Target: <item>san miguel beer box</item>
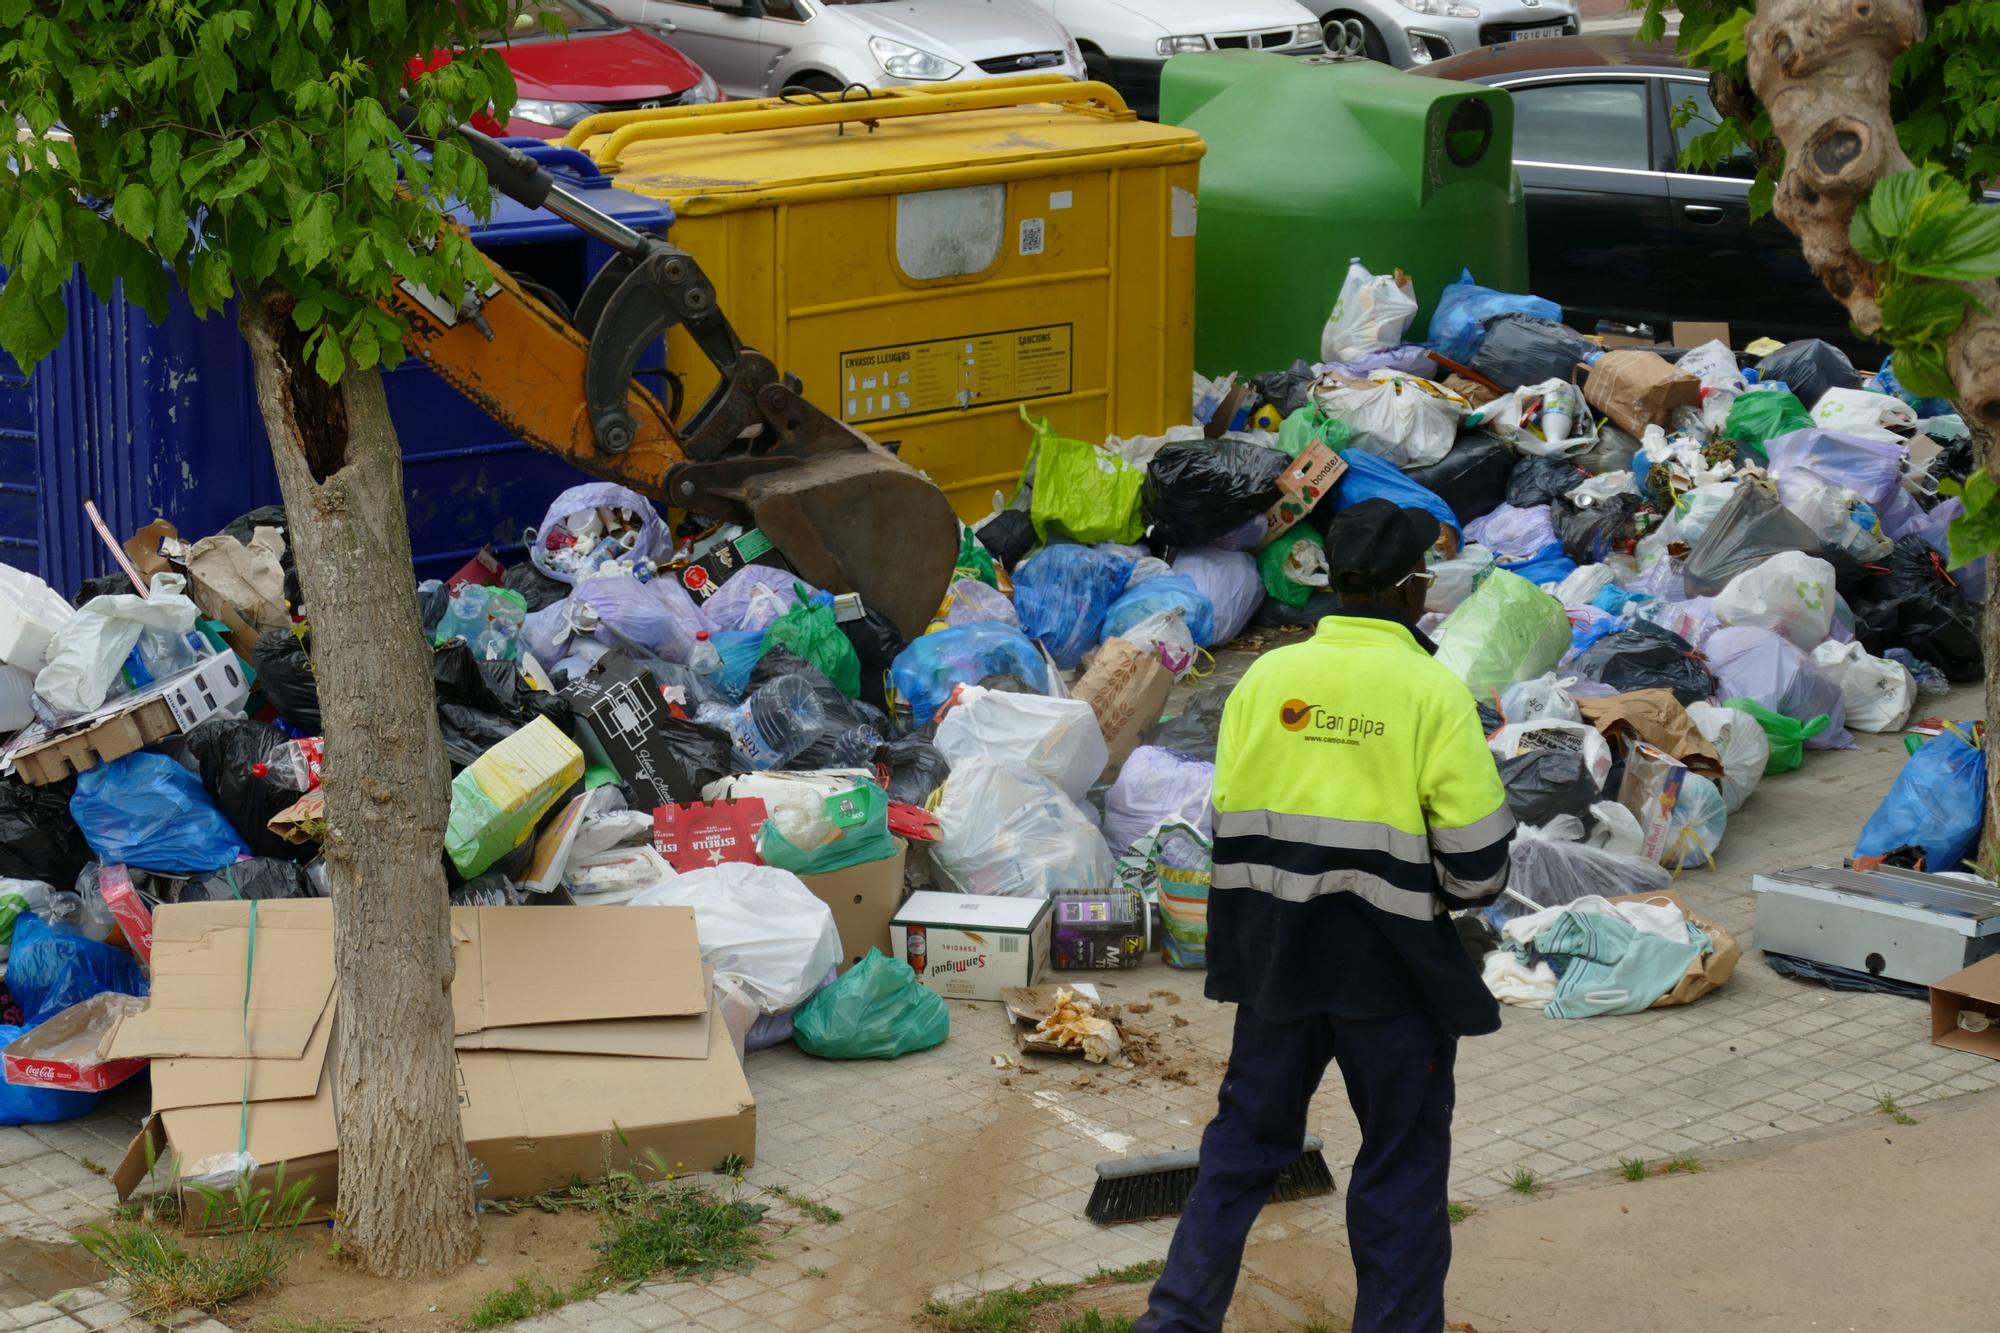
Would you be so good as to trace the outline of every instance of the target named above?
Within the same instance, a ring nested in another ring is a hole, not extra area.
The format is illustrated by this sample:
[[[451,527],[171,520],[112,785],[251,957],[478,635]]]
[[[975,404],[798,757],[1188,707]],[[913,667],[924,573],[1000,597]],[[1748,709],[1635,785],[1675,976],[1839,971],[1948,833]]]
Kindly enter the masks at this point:
[[[890,931],[895,957],[909,964],[925,986],[943,997],[1000,1002],[1006,988],[1033,986],[1047,966],[1050,951],[1052,906],[1048,899],[1003,897],[922,891],[912,894],[891,920]]]

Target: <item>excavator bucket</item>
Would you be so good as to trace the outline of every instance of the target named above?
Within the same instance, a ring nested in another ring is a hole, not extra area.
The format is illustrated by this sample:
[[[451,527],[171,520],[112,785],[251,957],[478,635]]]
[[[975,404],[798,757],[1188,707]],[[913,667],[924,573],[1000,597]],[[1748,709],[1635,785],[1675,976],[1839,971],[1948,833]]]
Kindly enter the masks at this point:
[[[937,610],[955,564],[959,545],[958,520],[942,492],[919,473],[882,450],[869,448],[819,454],[800,464],[752,477],[740,489],[754,522],[805,579],[824,589],[857,592],[865,605],[887,617],[906,638],[918,637]]]

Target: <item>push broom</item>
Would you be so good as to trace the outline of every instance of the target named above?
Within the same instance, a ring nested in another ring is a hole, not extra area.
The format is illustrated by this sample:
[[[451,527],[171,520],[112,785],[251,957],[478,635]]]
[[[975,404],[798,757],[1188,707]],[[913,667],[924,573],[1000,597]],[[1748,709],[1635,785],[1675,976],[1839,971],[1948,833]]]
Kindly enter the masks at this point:
[[[1183,1211],[1198,1176],[1199,1151],[1191,1150],[1108,1159],[1097,1165],[1097,1180],[1085,1209],[1086,1217],[1100,1223],[1118,1223],[1173,1215]],[[1319,1138],[1306,1136],[1299,1157],[1283,1169],[1270,1195],[1270,1201],[1285,1201],[1333,1193],[1336,1187]]]

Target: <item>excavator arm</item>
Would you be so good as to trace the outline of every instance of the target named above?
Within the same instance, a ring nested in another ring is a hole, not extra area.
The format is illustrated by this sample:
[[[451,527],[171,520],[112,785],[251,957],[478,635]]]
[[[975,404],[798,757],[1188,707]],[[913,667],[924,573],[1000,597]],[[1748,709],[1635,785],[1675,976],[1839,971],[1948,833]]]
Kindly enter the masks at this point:
[[[464,126],[458,131],[486,164],[494,188],[526,205],[547,208],[618,252],[589,285],[572,319],[566,319],[495,265],[488,286],[448,302],[421,288],[400,287],[389,304],[407,322],[407,349],[525,443],[678,509],[758,527],[808,582],[836,592],[854,592],[913,638],[936,611],[956,562],[958,522],[941,490],[876,443],[802,398],[799,382],[740,341],[717,305],[714,289],[693,257],[662,239],[633,230],[562,188],[550,171],[519,151]],[[672,327],[681,326],[721,375],[719,385],[682,424],[634,377],[640,357]]]

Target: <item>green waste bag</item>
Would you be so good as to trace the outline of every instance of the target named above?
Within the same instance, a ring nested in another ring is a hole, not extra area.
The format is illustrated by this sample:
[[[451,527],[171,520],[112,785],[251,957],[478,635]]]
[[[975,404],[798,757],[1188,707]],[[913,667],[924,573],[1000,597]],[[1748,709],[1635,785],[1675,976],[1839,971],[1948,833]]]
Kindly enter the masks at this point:
[[[1064,538],[1086,546],[1102,542],[1133,544],[1144,534],[1144,523],[1140,514],[1139,493],[1146,476],[1145,469],[1132,467],[1112,450],[1057,435],[1046,419],[1030,416],[1023,405],[1021,415],[1035,433],[1030,455],[1034,470],[1030,517],[1037,536],[1045,542]]]
[[[1791,771],[1801,767],[1803,759],[1803,741],[1824,732],[1830,724],[1830,716],[1822,714],[1803,722],[1770,710],[1747,698],[1736,698],[1724,701],[1724,706],[1749,714],[1759,723],[1769,739],[1769,758],[1764,771],[1766,775]]]
[[[952,578],[953,582],[970,579],[998,588],[998,581],[994,559],[972,529],[961,522],[961,545]]]
[[[1256,558],[1263,584],[1268,594],[1286,605],[1302,608],[1314,593],[1326,590],[1325,586],[1297,582],[1288,571],[1287,564],[1316,563],[1322,570],[1326,567],[1323,536],[1309,525],[1300,524],[1258,552]],[[1292,561],[1294,550],[1302,544],[1319,549],[1319,558],[1313,562],[1309,552],[1300,552],[1301,561]]]
[[[887,858],[896,852],[895,842],[888,825],[889,798],[882,788],[868,782],[826,798],[822,808],[824,819],[840,832],[834,839],[809,850],[801,850],[790,841],[772,819],[765,822],[758,836],[758,852],[766,864],[803,876],[826,873]]]
[[[1739,395],[1732,405],[1722,431],[1723,437],[1733,440],[1760,463],[1768,462],[1765,441],[1814,425],[1813,420],[1801,401],[1789,391],[1772,389],[1757,389]]]
[[[798,1046],[809,1054],[830,1059],[889,1059],[936,1046],[947,1038],[950,1018],[943,998],[920,984],[909,966],[873,949],[847,973],[803,1003],[793,1014],[793,1035]]]
[[[833,610],[831,594],[813,593],[814,602],[807,601],[809,594],[803,585],[794,584],[799,600],[766,628],[765,647],[783,646],[817,668],[848,698],[858,698],[860,687],[860,662],[853,644],[840,629]]]
[[[1295,460],[1304,449],[1315,443],[1322,443],[1337,452],[1347,447],[1352,435],[1351,429],[1346,423],[1325,414],[1316,403],[1309,403],[1286,418],[1281,424],[1278,436],[1278,447]]]
[[[1438,629],[1436,660],[1460,677],[1478,700],[1486,700],[1510,684],[1535,678],[1553,669],[1571,647],[1571,627],[1563,604],[1511,571],[1494,569]]]

